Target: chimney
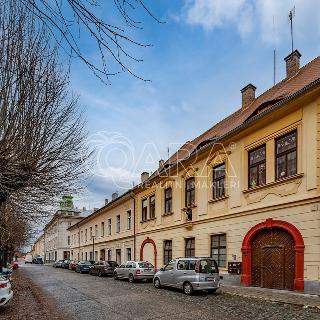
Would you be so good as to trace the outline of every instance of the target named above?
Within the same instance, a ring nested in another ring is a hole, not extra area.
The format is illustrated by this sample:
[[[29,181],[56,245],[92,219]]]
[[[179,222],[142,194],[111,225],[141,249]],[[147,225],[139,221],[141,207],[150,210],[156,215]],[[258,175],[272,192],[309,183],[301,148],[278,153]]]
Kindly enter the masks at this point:
[[[86,207],[83,207],[82,211],[86,211]]]
[[[242,108],[246,107],[247,106],[255,100],[255,92],[256,88],[254,85],[250,84],[249,84],[242,89],[241,88],[242,98]]]
[[[105,199],[105,205],[107,205],[109,201],[108,199]]]
[[[297,50],[295,50],[284,59],[286,63],[286,77],[289,78],[290,78],[296,75],[298,72],[300,68],[300,59],[301,55],[299,51]]]
[[[141,175],[141,181],[142,183],[146,181],[149,177],[149,173],[147,172],[142,172]]]
[[[112,200],[116,200],[114,199],[118,198],[118,194],[119,193],[116,192],[112,193]]]
[[[160,161],[159,159],[159,168],[163,167],[165,161],[161,159]]]

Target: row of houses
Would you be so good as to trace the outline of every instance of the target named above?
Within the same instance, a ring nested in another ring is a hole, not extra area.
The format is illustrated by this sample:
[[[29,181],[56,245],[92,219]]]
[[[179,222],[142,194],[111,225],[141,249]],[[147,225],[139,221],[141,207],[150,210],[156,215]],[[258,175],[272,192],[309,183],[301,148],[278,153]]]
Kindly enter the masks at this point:
[[[286,57],[286,78],[259,96],[255,96],[256,87],[250,84],[242,89],[242,105],[240,109],[193,140],[187,142],[165,162],[160,160],[158,169],[150,175],[144,172],[141,176],[141,183],[120,196],[116,196],[102,207],[68,227],[70,259],[93,260],[106,259],[115,260],[120,264],[131,259],[149,260],[158,269],[175,257],[188,256],[209,256],[216,259],[227,283],[301,291],[320,294],[320,96],[320,56],[300,69],[300,53],[296,50]]]

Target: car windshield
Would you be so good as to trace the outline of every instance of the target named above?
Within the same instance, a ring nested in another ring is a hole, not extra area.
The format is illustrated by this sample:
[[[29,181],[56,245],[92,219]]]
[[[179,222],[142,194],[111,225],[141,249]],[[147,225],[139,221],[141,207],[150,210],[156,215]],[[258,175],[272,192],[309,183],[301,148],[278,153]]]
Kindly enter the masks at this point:
[[[91,266],[92,265],[91,262],[87,261],[86,261],[82,264]]]
[[[116,267],[117,265],[118,264],[114,261],[107,261],[107,265],[108,264],[112,267]]]
[[[153,265],[151,263],[147,262],[139,262],[138,264],[140,268],[153,268]]]
[[[202,259],[204,260],[200,260],[200,273],[218,273],[218,267],[216,261],[212,259]]]

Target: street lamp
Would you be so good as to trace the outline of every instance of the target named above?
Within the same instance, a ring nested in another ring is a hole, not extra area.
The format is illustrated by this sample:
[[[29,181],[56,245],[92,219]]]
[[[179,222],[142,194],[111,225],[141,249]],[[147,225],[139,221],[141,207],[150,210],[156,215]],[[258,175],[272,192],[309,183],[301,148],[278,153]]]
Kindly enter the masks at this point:
[[[94,249],[95,241],[95,237],[97,236],[91,236],[91,237],[93,241],[93,254],[92,259],[95,260],[94,258],[96,257],[94,257],[95,253]]]

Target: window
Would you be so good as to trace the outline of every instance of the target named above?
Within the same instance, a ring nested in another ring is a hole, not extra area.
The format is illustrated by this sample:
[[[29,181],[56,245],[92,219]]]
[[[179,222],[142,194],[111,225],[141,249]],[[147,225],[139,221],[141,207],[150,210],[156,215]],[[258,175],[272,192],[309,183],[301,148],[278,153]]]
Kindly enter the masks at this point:
[[[171,213],[172,211],[172,188],[166,188],[165,191],[165,213]]]
[[[225,194],[225,163],[223,163],[213,168],[213,199],[216,199],[224,196]]]
[[[108,235],[111,235],[112,231],[112,222],[110,217],[108,220]]]
[[[92,234],[93,236],[92,231],[92,227],[90,227],[90,239],[92,239]]]
[[[104,231],[105,225],[104,227],[104,222],[101,222],[101,237],[104,237]]]
[[[131,210],[128,210],[127,213],[127,229],[130,230],[131,228]]]
[[[149,201],[149,211],[150,219],[154,219],[155,217],[155,196],[154,194],[150,196]]]
[[[169,271],[174,269],[175,261],[174,263],[173,261],[169,263],[165,266],[164,271]]]
[[[95,236],[97,239],[98,235],[98,225],[95,225]]]
[[[120,215],[117,215],[116,226],[116,232],[119,233],[120,231]]]
[[[248,184],[249,182],[249,188],[265,184],[266,182],[266,145],[263,145],[249,152],[249,179]]]
[[[87,242],[87,229],[85,229],[85,242]]]
[[[112,251],[110,248],[108,251],[108,259],[109,261],[112,260]]]
[[[285,135],[281,137],[276,140],[276,178],[278,179],[288,177],[297,173],[297,131],[295,131]]]
[[[211,238],[211,257],[216,260],[217,263],[219,267],[226,267],[226,234],[220,234],[218,235],[213,235]]]
[[[119,266],[121,263],[121,249],[116,249],[116,261],[118,264]]]
[[[172,259],[172,240],[167,240],[165,241],[164,242],[164,263],[165,265],[169,263]]]
[[[83,241],[83,231],[81,231],[80,236],[81,234],[80,239],[82,243]]]
[[[192,205],[194,205],[195,201],[195,181],[194,177],[187,179],[186,182],[185,197],[185,201],[186,207],[188,207]]]
[[[146,221],[147,219],[147,199],[143,199],[142,202],[142,221]]]
[[[132,260],[131,252],[131,248],[128,248],[126,249],[127,253],[127,259],[128,261]]]
[[[195,238],[189,238],[185,240],[185,257],[194,257],[195,255]]]
[[[70,245],[70,235],[69,237],[68,235],[67,240],[68,245]]]

